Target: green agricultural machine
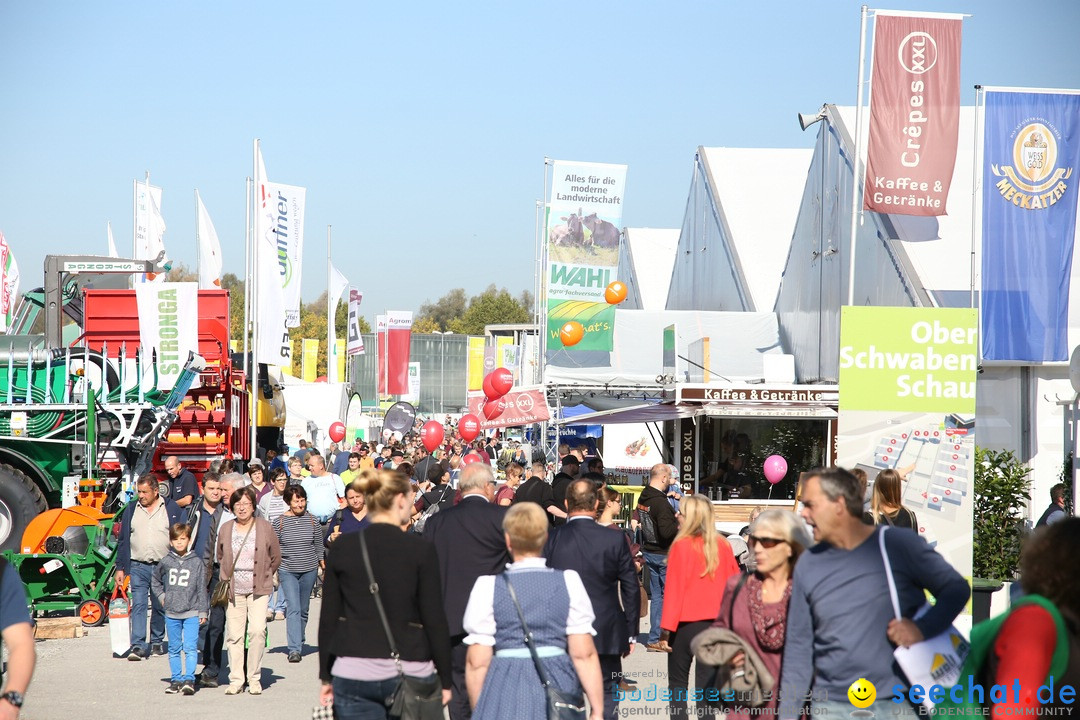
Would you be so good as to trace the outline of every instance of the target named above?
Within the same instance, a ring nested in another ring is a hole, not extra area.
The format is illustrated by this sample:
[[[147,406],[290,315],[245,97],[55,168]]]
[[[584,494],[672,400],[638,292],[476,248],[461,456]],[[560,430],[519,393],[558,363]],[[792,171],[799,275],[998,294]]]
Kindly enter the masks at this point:
[[[156,358],[122,347],[111,352],[103,346],[96,350],[77,344],[81,333],[83,296],[86,289],[125,285],[130,274],[162,271],[154,262],[98,257],[47,256],[44,287],[27,293],[16,314],[12,335],[0,336],[0,549],[32,553],[34,543],[21,542],[33,518],[48,509],[74,506],[85,481],[98,484],[88,500],[98,510],[110,515],[121,507],[136,476],[149,470],[156,447],[171,425],[188,388],[178,383],[171,393],[156,390]],[[192,356],[184,372],[188,386],[202,368],[199,356]],[[72,322],[64,327],[64,315]]]

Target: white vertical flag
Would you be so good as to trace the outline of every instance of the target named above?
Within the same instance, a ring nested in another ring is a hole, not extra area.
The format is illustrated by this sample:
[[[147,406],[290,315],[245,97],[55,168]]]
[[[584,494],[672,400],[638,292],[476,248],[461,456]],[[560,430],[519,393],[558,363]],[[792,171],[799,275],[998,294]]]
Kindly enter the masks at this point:
[[[274,223],[275,213],[270,201],[270,186],[260,148],[257,152],[257,175],[255,181],[254,251],[256,260],[255,271],[258,277],[257,297],[253,298],[255,323],[258,327],[258,343],[254,350],[256,362],[277,365],[291,365],[291,343],[288,334],[284,296],[277,258],[278,254]]]
[[[364,343],[359,324],[360,314],[360,305],[362,301],[363,293],[352,288],[349,292],[349,306],[348,325],[347,348],[346,352],[347,356],[351,356],[359,354],[365,354],[365,350]]]
[[[134,193],[135,215],[135,259],[154,260],[165,250],[163,239],[166,227],[162,214],[162,188],[143,183],[136,182]],[[137,282],[157,281],[164,282],[164,273],[150,274],[135,277]]]
[[[220,281],[223,265],[220,244],[216,230],[197,190],[196,189],[197,209],[197,230],[199,261],[199,289],[217,289],[221,287]]]
[[[10,330],[17,301],[20,278],[19,268],[8,244],[2,233],[0,233],[0,332],[6,332]]]
[[[329,272],[328,285],[328,369],[327,377],[329,383],[334,384],[339,382],[335,319],[337,303],[349,284],[347,278],[334,267],[332,263],[328,263]]]
[[[111,226],[111,222],[107,222],[108,255],[112,258],[118,258],[120,257],[115,243]]]

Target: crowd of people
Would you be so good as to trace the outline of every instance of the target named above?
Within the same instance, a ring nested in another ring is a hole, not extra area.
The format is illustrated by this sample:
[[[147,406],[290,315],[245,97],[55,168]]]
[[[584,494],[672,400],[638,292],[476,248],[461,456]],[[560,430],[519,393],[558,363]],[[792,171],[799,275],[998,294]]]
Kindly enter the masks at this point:
[[[214,464],[199,483],[174,457],[165,459],[167,482],[146,474],[119,518],[116,582],[130,584],[132,662],[167,652],[171,671],[166,693],[187,695],[220,685],[227,655],[226,695],[260,694],[267,622],[285,621],[288,663],[303,662],[311,598],[322,596],[317,638],[320,699],[339,719],[387,717],[387,702],[404,677],[420,701],[449,709],[450,718],[547,718],[545,680],[569,702],[589,707],[591,720],[617,717],[619,703],[636,689],[621,664],[638,644],[641,616],[650,617],[645,650],[666,654],[669,714],[675,718],[703,712],[797,718],[810,703],[816,715],[850,714],[847,689],[859,677],[882,689],[905,683],[893,662],[893,651],[945,631],[969,600],[969,584],[919,536],[917,517],[900,503],[900,475],[880,473],[868,501],[865,479],[840,468],[814,469],[801,482],[801,512],[758,507],[743,532],[727,537],[717,531],[709,497],[680,493],[670,465],[655,465],[628,519],[622,505],[629,496],[607,486],[601,460],[564,446],[556,469],[519,445],[506,452],[488,439],[469,444],[453,434],[431,453],[414,437],[330,450],[326,455],[310,447],[249,462],[243,474],[231,459]],[[1024,551],[1025,587],[1040,597],[1014,612],[982,643],[981,670],[994,677],[1024,668],[1030,678],[1055,668],[1039,664],[1062,639],[1060,618],[1073,619],[1077,596],[1046,559],[1062,549],[1041,538],[1039,557]],[[1040,538],[1056,533],[1071,549],[1080,519],[1054,517]],[[913,715],[917,709],[883,696],[869,711]],[[902,617],[895,617],[887,588],[885,561],[895,577]],[[1037,652],[1016,651],[1034,633],[1041,643]],[[883,537],[888,556],[878,550],[884,526],[898,528]],[[464,462],[470,451],[488,461]],[[928,593],[936,602],[920,613]]]

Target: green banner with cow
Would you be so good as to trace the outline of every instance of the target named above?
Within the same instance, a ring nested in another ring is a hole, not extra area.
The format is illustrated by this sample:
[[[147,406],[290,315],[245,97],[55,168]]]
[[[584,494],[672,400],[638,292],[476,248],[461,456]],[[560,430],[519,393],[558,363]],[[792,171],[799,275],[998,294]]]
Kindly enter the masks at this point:
[[[554,161],[550,202],[547,207],[546,228],[548,243],[548,261],[546,270],[547,346],[549,351],[563,349],[572,351],[587,350],[612,351],[616,305],[605,300],[605,292],[610,284],[618,280],[616,276],[621,238],[622,211],[627,165]]]

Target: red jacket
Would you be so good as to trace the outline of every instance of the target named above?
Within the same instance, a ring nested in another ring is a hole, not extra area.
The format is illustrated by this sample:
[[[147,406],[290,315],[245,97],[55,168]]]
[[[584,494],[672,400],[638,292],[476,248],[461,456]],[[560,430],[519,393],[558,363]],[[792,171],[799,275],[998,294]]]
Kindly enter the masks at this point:
[[[740,571],[729,543],[722,537],[717,537],[719,563],[713,575],[701,577],[705,569],[705,561],[702,536],[682,538],[673,543],[669,551],[661,623],[661,629],[675,631],[680,623],[707,620],[715,620],[718,615],[727,579]]]

